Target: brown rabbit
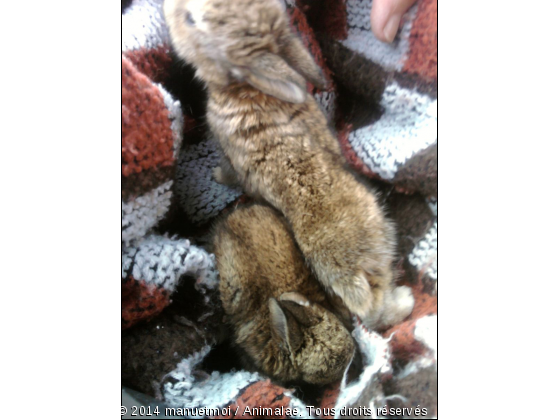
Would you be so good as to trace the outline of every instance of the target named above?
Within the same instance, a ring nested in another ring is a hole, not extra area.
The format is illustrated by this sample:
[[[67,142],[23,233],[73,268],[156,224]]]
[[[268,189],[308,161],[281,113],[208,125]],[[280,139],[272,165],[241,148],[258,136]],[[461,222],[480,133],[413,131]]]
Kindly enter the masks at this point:
[[[388,223],[373,194],[345,168],[339,145],[329,128],[325,117],[312,96],[306,92],[306,80],[321,88],[325,83],[322,73],[300,41],[291,31],[282,1],[276,0],[165,0],[164,8],[173,46],[179,56],[196,67],[196,75],[205,82],[209,93],[207,119],[225,154],[227,165],[216,171],[218,177],[230,182],[234,175],[248,193],[265,200],[281,211],[288,221],[299,247],[321,283],[330,291],[338,295],[349,309],[360,316],[368,327],[381,328],[399,322],[411,313],[413,298],[409,288],[393,289],[392,263],[395,243],[393,226]]]
[[[236,344],[242,349],[255,368],[280,381],[303,381],[315,384],[326,384],[341,378],[354,353],[353,340],[341,321],[323,306],[328,305],[325,291],[312,275],[294,241],[288,226],[282,216],[270,207],[259,205],[238,208],[217,224],[214,239],[214,251],[220,276],[220,295],[228,321],[233,327]]]

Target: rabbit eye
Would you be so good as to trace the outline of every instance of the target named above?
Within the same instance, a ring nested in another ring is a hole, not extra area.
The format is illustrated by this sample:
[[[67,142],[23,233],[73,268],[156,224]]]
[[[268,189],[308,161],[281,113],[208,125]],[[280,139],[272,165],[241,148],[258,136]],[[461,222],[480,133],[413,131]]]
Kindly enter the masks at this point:
[[[191,26],[195,26],[195,21],[190,12],[187,12],[186,15],[186,20],[188,25]]]

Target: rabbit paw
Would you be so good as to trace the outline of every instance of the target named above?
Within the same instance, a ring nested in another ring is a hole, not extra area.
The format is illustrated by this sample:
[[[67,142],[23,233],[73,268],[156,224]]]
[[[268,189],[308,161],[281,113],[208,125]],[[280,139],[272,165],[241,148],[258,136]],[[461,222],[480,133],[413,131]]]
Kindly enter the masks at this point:
[[[212,173],[213,173],[213,177],[215,181],[221,184],[224,184],[225,182],[224,175],[221,167],[220,166],[216,166],[218,167],[213,168]]]
[[[415,300],[410,287],[404,286],[399,286],[394,289],[386,301],[383,317],[385,326],[392,326],[401,322],[410,315],[413,309]]]
[[[410,287],[402,286],[394,288],[393,293],[395,305],[395,312],[399,314],[402,318],[401,320],[409,316],[412,311],[414,304],[415,300]]]
[[[230,186],[234,186],[238,185],[237,177],[235,173],[232,168],[226,167],[222,164],[222,165],[215,167],[212,172],[214,180],[219,183],[223,185]]]
[[[354,277],[349,283],[336,282],[331,285],[333,292],[340,297],[343,302],[351,312],[361,317],[365,317],[370,312],[374,302],[374,297],[370,286],[363,272]]]

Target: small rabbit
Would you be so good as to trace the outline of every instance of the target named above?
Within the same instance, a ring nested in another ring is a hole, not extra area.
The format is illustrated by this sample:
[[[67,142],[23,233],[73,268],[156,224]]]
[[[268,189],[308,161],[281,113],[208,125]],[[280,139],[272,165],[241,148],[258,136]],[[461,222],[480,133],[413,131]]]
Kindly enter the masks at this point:
[[[239,207],[216,224],[213,245],[220,277],[220,295],[224,309],[233,328],[236,343],[254,367],[277,380],[286,382],[303,381],[314,384],[327,384],[341,378],[354,353],[354,344],[349,332],[338,318],[323,306],[328,306],[326,293],[307,267],[283,217],[270,207],[255,204],[245,207]]]
[[[332,293],[336,294],[352,313],[358,314],[369,328],[385,328],[400,321],[410,314],[414,301],[409,288],[394,288],[392,270],[395,242],[393,227],[385,218],[372,193],[345,166],[338,142],[328,127],[327,120],[313,98],[306,90],[306,80],[319,87],[326,86],[321,71],[301,42],[290,29],[282,0],[165,0],[164,11],[174,49],[181,58],[195,66],[197,76],[206,83],[208,91],[207,120],[225,155],[225,166],[215,171],[217,178],[229,182],[236,179],[250,195],[264,200],[280,211],[287,219],[299,247],[320,282]]]

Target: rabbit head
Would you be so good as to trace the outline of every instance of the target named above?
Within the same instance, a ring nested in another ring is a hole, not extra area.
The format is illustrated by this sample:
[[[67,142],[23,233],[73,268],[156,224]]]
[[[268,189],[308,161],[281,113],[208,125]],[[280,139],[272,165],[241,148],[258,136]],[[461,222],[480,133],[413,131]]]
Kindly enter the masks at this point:
[[[298,103],[304,102],[306,97],[306,80],[321,88],[325,88],[325,80],[321,71],[296,35],[291,30],[287,17],[283,0],[165,0],[164,11],[174,49],[180,58],[195,66],[197,76],[208,84],[220,87],[236,83],[245,83],[266,94],[287,102]]]
[[[318,385],[330,383],[341,378],[354,353],[354,343],[349,333],[337,317],[319,305],[314,304],[298,293],[289,292],[281,295],[278,299],[270,298],[269,303],[270,319],[272,340],[280,355],[274,358],[271,367],[278,367],[278,361],[288,359],[294,369],[283,369],[283,374],[291,370],[293,376],[282,378],[286,380],[300,380]],[[264,369],[268,370],[265,363]]]

